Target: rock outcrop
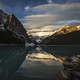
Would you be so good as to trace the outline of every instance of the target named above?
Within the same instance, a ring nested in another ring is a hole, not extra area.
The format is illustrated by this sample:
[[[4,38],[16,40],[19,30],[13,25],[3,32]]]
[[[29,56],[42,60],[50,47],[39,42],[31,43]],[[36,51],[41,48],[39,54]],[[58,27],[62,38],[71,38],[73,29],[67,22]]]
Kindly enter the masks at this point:
[[[13,14],[11,15],[9,15],[5,13],[1,10],[0,11],[0,44],[22,44],[27,43],[25,42],[31,43],[32,41],[29,37],[26,30],[25,29],[21,23]]]
[[[66,73],[67,79],[68,80],[80,80],[80,55],[76,55],[78,56],[67,57],[69,56],[65,57],[65,58],[63,62],[64,67],[65,71],[67,74]]]
[[[43,42],[39,43],[42,45],[80,45],[80,30],[75,26],[71,26],[73,27],[66,27],[61,29],[54,34],[48,37],[41,41]]]

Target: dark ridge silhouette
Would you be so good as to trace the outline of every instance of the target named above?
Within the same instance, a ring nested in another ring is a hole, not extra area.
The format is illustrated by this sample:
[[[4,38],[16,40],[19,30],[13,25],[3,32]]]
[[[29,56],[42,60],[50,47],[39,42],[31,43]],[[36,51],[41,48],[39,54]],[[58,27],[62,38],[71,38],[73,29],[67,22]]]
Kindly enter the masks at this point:
[[[56,33],[56,34],[54,34],[44,39],[44,40],[42,40],[42,42],[40,44],[42,45],[80,45],[80,31],[78,30],[75,27],[69,27],[70,29],[68,30],[68,29],[67,30],[65,29],[65,33],[64,30],[62,30]],[[71,28],[74,28],[74,29]],[[71,31],[71,30],[73,30]],[[76,30],[75,30],[76,29]],[[66,32],[67,31],[67,32]]]
[[[21,23],[13,14],[11,15],[9,15],[5,13],[1,10],[0,11],[0,44],[25,44],[26,42],[31,43],[33,42],[28,35],[27,32]]]

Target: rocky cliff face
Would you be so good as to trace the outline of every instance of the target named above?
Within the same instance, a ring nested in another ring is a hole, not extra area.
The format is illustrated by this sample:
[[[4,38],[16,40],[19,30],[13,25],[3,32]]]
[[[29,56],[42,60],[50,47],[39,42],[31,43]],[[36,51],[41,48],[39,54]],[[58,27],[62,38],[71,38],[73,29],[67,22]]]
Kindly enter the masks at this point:
[[[57,32],[54,34],[44,39],[40,44],[43,45],[80,45],[80,30],[77,29],[77,27],[69,27],[61,29],[59,32]]]
[[[55,31],[56,32],[52,35],[59,35],[66,34],[72,32],[80,30],[75,26],[67,27],[69,26],[65,26],[61,28]]]
[[[5,13],[1,10],[0,11],[0,44],[20,44],[27,43],[25,42],[31,43],[32,41],[29,37],[25,29],[19,20],[13,15],[9,15]]]

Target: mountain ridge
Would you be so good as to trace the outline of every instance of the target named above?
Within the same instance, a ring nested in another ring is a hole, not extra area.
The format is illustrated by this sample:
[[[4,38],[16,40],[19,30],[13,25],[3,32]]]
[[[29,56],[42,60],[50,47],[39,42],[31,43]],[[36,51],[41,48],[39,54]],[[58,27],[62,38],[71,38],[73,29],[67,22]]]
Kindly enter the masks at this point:
[[[79,45],[80,43],[80,35],[79,37],[80,33],[80,29],[79,28],[80,26],[76,27],[78,26],[73,26],[69,27],[64,27],[56,32],[50,36],[42,40],[43,41],[39,44],[42,45]]]

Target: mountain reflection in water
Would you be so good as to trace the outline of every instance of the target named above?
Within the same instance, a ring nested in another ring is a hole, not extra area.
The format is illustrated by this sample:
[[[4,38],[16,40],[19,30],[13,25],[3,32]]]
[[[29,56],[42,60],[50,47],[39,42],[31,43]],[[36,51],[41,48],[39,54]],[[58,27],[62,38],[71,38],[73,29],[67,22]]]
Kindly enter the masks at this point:
[[[60,72],[64,70],[64,68],[62,62],[59,58],[60,57],[69,56],[76,55],[80,53],[80,46],[41,46],[40,48],[40,46],[32,48],[33,47],[27,47],[27,48],[23,46],[16,45],[14,46],[0,46],[0,80],[5,80],[3,79],[10,80],[8,79],[13,80],[34,80],[32,79],[39,80],[48,80],[53,79],[58,80],[62,80],[62,75],[61,77]]]

